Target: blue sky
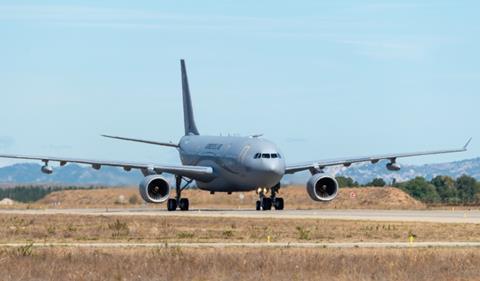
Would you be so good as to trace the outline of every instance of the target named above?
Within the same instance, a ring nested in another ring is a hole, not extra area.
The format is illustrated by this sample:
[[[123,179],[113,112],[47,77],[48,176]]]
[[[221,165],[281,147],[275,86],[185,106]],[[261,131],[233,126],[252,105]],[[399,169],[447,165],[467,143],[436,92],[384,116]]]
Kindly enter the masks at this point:
[[[428,163],[480,156],[478,121],[480,68],[480,22],[478,1],[296,1],[248,1],[0,1],[0,152],[168,163],[178,163],[177,153],[173,149],[101,139],[98,134],[105,133],[165,141],[177,141],[183,134],[179,58],[186,58],[198,127],[203,134],[232,134],[245,135],[261,133],[278,144],[289,162],[359,155],[447,148],[461,146],[469,136],[474,137],[470,152],[460,155],[440,156],[403,160],[404,163]],[[0,166],[13,162],[0,159]]]

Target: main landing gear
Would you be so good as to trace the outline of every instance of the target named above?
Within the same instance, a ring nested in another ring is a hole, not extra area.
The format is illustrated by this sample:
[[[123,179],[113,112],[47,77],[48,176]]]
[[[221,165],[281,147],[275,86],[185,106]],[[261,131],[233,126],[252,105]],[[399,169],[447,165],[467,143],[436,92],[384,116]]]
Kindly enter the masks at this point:
[[[275,197],[279,191],[280,187],[280,183],[278,183],[278,184],[270,189],[270,197],[265,196],[268,192],[268,189],[264,189],[260,188],[257,190],[258,196],[259,194],[259,199],[256,203],[256,209],[257,211],[264,210],[264,211],[272,209],[272,205],[276,210],[283,210],[284,208],[284,202],[283,198],[279,197]]]
[[[172,198],[168,199],[167,204],[167,210],[170,211],[174,211],[178,208],[182,211],[188,211],[189,209],[189,202],[188,198],[181,198],[181,192],[189,186],[193,181],[194,180],[186,180],[186,184],[182,187],[181,185],[182,181],[184,178],[180,176],[176,176],[176,194],[175,198]]]

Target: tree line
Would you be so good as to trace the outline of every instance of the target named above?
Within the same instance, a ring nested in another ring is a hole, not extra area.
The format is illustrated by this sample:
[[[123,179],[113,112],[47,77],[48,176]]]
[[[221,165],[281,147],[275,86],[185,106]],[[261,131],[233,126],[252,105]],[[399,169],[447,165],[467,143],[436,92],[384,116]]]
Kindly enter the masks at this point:
[[[53,192],[67,190],[84,189],[88,189],[99,188],[97,187],[83,187],[69,186],[65,187],[53,186],[35,186],[19,186],[11,188],[0,188],[0,200],[7,198],[11,199],[18,202],[29,203],[34,202],[43,198],[49,194]]]
[[[441,203],[454,205],[465,204],[467,205],[480,204],[480,182],[474,178],[466,175],[457,178],[457,179],[447,176],[437,176],[430,180],[423,177],[419,177],[403,182],[393,182],[392,186],[400,189],[404,191],[414,198],[423,202],[431,204]],[[366,184],[362,185],[348,177],[340,177],[336,177],[340,187],[358,187],[367,186],[382,187],[388,185],[382,178],[377,178]]]

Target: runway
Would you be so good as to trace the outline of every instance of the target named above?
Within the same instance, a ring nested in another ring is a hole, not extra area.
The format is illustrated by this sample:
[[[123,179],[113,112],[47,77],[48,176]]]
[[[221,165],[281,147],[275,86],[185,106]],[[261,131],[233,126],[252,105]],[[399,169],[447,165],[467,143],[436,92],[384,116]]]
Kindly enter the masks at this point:
[[[34,243],[30,244],[20,243],[8,243],[0,244],[0,248],[14,248],[29,246],[40,248],[324,248],[337,249],[360,248],[383,248],[381,249],[391,248],[476,248],[480,247],[480,242],[416,242],[412,243],[400,242],[370,242],[338,243],[127,243],[106,243],[99,242],[95,243]]]
[[[221,210],[203,209],[197,209],[186,212],[177,211],[175,212],[168,212],[164,209],[146,208],[136,208],[134,209],[32,209],[24,210],[4,209],[0,210],[0,214],[20,214],[43,215],[61,214],[70,215],[107,216],[177,216],[200,217],[247,218],[264,219],[268,218],[281,219],[320,219],[343,220],[377,221],[400,222],[424,222],[447,223],[480,223],[480,210],[458,210],[454,211],[450,210],[294,210],[272,211],[257,211],[246,209],[225,209]]]

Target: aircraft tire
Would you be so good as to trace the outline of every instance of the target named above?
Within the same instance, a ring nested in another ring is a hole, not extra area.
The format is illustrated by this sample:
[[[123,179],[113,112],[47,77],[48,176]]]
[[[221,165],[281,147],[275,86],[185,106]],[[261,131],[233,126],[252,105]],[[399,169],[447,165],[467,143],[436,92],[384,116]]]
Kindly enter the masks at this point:
[[[256,202],[256,210],[259,211],[261,210],[261,203],[258,199]]]
[[[170,211],[175,211],[177,208],[177,201],[174,199],[170,198],[169,200],[168,198],[167,205],[167,210]]]
[[[181,200],[180,198],[179,206],[181,211],[188,211],[189,209],[189,200],[186,198],[182,198]]]
[[[276,198],[273,204],[275,209],[278,210],[283,210],[284,208],[284,202],[283,198]]]
[[[271,198],[266,198],[268,197],[264,198],[263,197],[262,204],[262,208],[264,211],[269,210],[271,210],[272,205],[272,201]]]

